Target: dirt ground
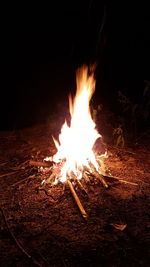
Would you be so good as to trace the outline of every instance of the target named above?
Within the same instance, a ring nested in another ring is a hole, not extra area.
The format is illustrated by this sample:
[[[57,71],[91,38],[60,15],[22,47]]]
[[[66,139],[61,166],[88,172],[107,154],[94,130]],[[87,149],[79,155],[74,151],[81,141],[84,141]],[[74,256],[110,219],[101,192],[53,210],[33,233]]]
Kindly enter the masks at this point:
[[[78,194],[82,203],[88,214],[88,219],[86,222],[81,216],[68,187],[63,188],[61,184],[47,190],[38,190],[45,175],[36,167],[29,165],[29,159],[42,160],[47,156],[54,154],[55,148],[51,136],[52,133],[50,127],[46,124],[35,126],[27,129],[0,133],[0,196],[1,200],[0,225],[0,244],[1,250],[0,266],[15,266],[19,267],[26,266],[63,266],[67,267],[82,266],[110,266],[114,267],[123,266],[150,266],[150,174],[149,170],[150,162],[150,142],[133,147],[117,148],[111,145],[107,145],[108,157],[105,161],[107,170],[111,175],[137,184],[138,185],[126,184],[118,181],[112,178],[105,178],[110,187],[106,190],[99,181],[88,186],[88,195],[84,195],[78,189]],[[124,230],[119,229],[115,224],[126,226]]]

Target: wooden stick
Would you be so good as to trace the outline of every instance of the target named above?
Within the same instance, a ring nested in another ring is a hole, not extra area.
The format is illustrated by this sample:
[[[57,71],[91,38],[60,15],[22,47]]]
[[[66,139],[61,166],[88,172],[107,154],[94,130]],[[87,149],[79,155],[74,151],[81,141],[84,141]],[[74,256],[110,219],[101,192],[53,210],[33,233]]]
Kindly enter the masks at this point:
[[[31,175],[33,176],[30,176],[20,180],[17,182],[11,185],[11,186],[15,186],[21,183],[23,183],[23,182],[28,180],[32,178],[35,178],[35,175]]]
[[[83,178],[84,177],[86,181],[86,182],[90,182],[90,180],[87,174],[87,173],[84,172]]]
[[[29,161],[29,165],[33,166],[42,167],[51,167],[53,163],[54,162],[43,162],[31,160]]]
[[[76,179],[78,184],[81,190],[87,195],[88,195],[88,194],[85,188],[81,182],[77,177]]]
[[[23,168],[25,164],[29,162],[29,160],[26,160],[26,161],[22,163],[15,167],[9,167],[13,170],[17,171],[21,169],[22,169],[22,166]]]
[[[93,165],[92,163],[89,163],[92,170],[92,174],[98,179],[99,179],[101,183],[102,183],[105,188],[108,188],[108,185],[101,174],[99,174],[99,173]]]
[[[2,162],[1,164],[0,162],[0,166],[3,166],[7,164],[7,162]]]
[[[108,185],[104,179],[102,175],[100,175],[97,171],[95,172],[94,173],[95,177],[99,179],[105,188],[108,188]]]
[[[46,179],[44,183],[47,184],[51,183],[54,178],[58,175],[59,175],[60,171],[60,170],[61,169],[57,168],[55,169],[54,169],[52,173],[49,177],[49,178]]]
[[[126,184],[129,184],[137,186],[139,185],[136,183],[123,180],[119,179],[118,181]]]
[[[77,183],[81,190],[87,195],[88,195],[88,194],[86,190],[80,180],[81,179],[77,179],[79,178],[72,172],[71,174],[71,178],[72,176],[73,178]]]
[[[85,210],[82,205],[80,200],[75,191],[72,184],[69,180],[67,180],[70,190],[73,196],[80,211],[84,219],[87,219],[88,216]]]
[[[16,170],[15,172],[11,172],[0,175],[0,178],[11,175],[16,174]]]
[[[121,178],[108,175],[104,176],[110,178],[120,181],[118,182],[120,182],[133,185],[138,186],[138,184],[133,182],[127,181]]]
[[[20,250],[24,255],[25,253],[25,256],[29,259],[36,265],[40,267],[42,267],[42,265],[26,251],[20,243],[19,241],[18,243],[18,241],[12,231],[11,231],[6,218],[4,211],[1,206],[0,208],[1,212],[6,226],[9,233],[11,237],[16,245]]]

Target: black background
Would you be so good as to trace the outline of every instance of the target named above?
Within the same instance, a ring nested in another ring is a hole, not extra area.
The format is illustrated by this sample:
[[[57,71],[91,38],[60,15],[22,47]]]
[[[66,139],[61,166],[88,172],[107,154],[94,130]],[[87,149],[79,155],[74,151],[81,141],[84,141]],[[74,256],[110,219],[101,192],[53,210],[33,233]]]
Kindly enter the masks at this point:
[[[1,8],[1,59],[0,64],[1,72],[0,87],[1,93],[0,100],[1,130],[22,128],[42,121],[51,114],[59,102],[67,103],[67,99],[69,92],[73,91],[75,87],[75,69],[83,63],[98,62],[97,77],[97,86],[94,98],[98,103],[102,103],[112,109],[115,101],[118,90],[122,90],[126,95],[139,102],[144,85],[144,81],[149,79],[149,72],[150,52],[149,54],[150,40],[149,28],[150,24],[149,9],[145,2],[137,3],[132,5],[124,1],[117,2],[113,1],[92,1],[67,1],[44,4],[22,2],[19,4],[7,4]],[[102,21],[105,24],[101,32]]]

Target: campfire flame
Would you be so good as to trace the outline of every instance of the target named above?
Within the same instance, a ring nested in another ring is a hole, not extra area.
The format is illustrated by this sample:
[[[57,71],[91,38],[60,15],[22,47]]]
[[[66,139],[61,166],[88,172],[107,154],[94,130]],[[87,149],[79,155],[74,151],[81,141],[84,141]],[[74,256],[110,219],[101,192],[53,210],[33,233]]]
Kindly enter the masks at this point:
[[[77,70],[76,81],[77,88],[74,100],[70,94],[69,99],[69,107],[71,118],[70,126],[66,121],[63,125],[59,137],[59,141],[53,138],[57,149],[57,153],[53,157],[53,162],[58,163],[63,162],[59,178],[57,177],[61,182],[65,182],[69,176],[74,175],[79,179],[81,179],[83,175],[83,170],[86,168],[90,169],[90,163],[94,166],[97,171],[99,170],[99,165],[96,160],[95,153],[94,155],[93,147],[97,139],[101,137],[96,128],[96,125],[92,118],[90,110],[90,101],[96,88],[95,87],[94,70],[90,70],[90,74],[88,71],[88,66],[83,66]]]

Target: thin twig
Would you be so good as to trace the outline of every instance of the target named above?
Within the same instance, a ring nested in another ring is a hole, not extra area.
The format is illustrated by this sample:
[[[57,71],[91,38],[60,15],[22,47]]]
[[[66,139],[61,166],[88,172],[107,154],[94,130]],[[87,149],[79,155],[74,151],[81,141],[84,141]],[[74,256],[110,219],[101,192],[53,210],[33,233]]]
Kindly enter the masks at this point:
[[[133,185],[138,186],[138,184],[133,182],[126,181],[121,179],[117,180],[122,183]]]
[[[25,164],[29,162],[29,160],[26,160],[26,161],[22,163],[15,167],[9,167],[13,170],[17,170],[16,171],[21,169]]]
[[[79,179],[77,177],[76,182],[77,180],[78,185],[82,191],[83,192],[87,195],[88,195],[87,191]]]
[[[90,180],[87,173],[85,171],[83,177],[85,178],[86,182],[90,182]]]
[[[7,164],[7,162],[2,162],[1,164],[0,162],[0,166],[3,166]]]
[[[96,169],[92,163],[90,162],[89,164],[92,170],[92,174],[98,179],[99,179],[102,184],[105,188],[108,188],[108,185],[104,179],[103,175],[100,174]]]
[[[17,182],[11,185],[11,186],[15,186],[27,180],[35,177],[35,175],[31,175],[33,176],[30,176],[20,180]]]
[[[138,186],[138,184],[133,182],[127,181],[121,178],[109,175],[104,176],[107,178],[107,177],[110,178],[117,180],[120,182],[133,185]]]
[[[10,172],[8,173],[7,173],[0,175],[0,178],[11,175],[16,174],[16,172]]]
[[[4,211],[1,206],[0,208],[1,212],[6,226],[8,231],[14,242],[20,250],[28,259],[32,260],[32,262],[36,265],[40,267],[41,267],[43,266],[29,254],[22,246],[18,241],[12,231],[11,231],[6,218]]]
[[[71,176],[77,183],[82,192],[84,192],[87,196],[88,194],[85,188],[79,178],[78,178],[72,171]]]

